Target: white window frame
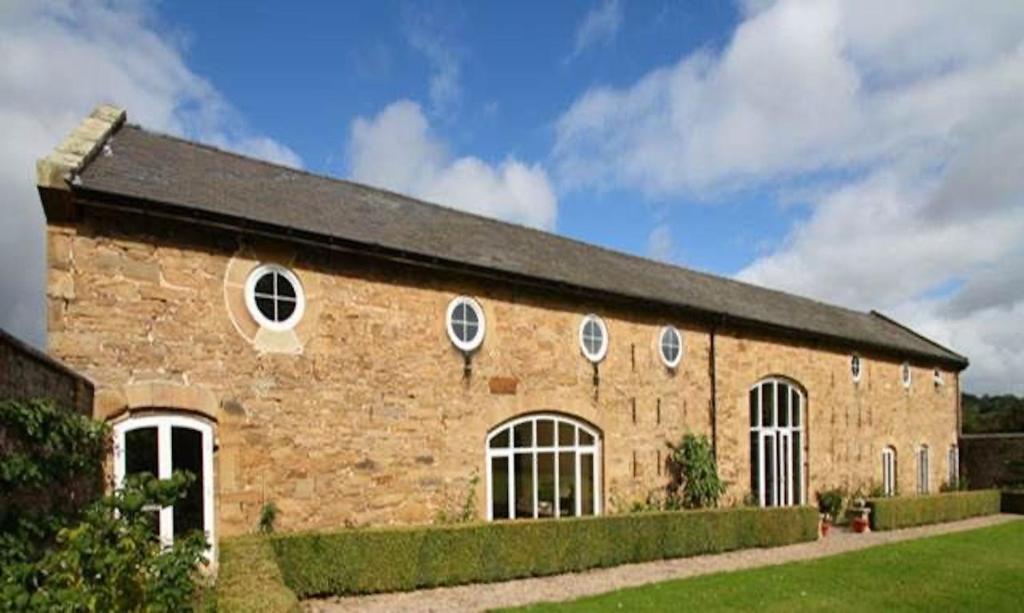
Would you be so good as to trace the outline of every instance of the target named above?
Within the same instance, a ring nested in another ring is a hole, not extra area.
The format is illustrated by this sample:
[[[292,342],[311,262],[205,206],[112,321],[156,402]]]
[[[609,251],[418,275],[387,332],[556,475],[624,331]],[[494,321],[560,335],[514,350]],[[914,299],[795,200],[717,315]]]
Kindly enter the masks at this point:
[[[658,353],[665,366],[671,369],[677,368],[681,362],[684,350],[683,337],[681,332],[674,326],[670,325],[665,325],[659,332],[657,340]],[[675,358],[670,360],[665,352],[664,338],[666,334],[673,334],[678,344],[678,352]]]
[[[897,461],[896,450],[891,446],[887,446],[882,451],[882,485],[884,495],[888,497],[895,496],[897,489]]]
[[[933,370],[933,382],[936,387],[941,387],[944,383],[944,381],[941,370],[938,367]]]
[[[168,479],[172,477],[171,430],[175,426],[200,431],[203,459],[203,520],[206,527],[205,536],[210,547],[207,552],[208,558],[215,559],[217,547],[214,502],[213,457],[213,428],[208,422],[192,417],[182,415],[158,414],[127,418],[113,426],[114,444],[114,481],[116,490],[123,488],[126,476],[125,437],[127,433],[134,430],[153,427],[157,428],[158,470],[157,479]],[[174,527],[173,506],[159,508],[159,535],[161,543],[168,548],[173,544]]]
[[[304,289],[296,274],[286,267],[272,263],[264,263],[253,269],[248,275],[245,286],[245,302],[251,317],[263,328],[275,331],[284,331],[292,329],[303,318],[305,307],[305,300]],[[278,322],[266,317],[259,309],[256,303],[255,288],[259,279],[269,273],[277,273],[291,283],[295,291],[296,297],[295,311],[285,320]]]
[[[607,328],[603,319],[595,314],[588,314],[582,318],[579,326],[578,337],[579,345],[582,353],[588,360],[594,363],[598,363],[602,361],[607,354],[609,343],[609,337]],[[584,339],[584,330],[588,322],[595,322],[598,327],[601,331],[603,341],[597,352],[589,352]]]
[[[447,334],[451,342],[460,350],[464,352],[471,352],[480,347],[484,340],[486,329],[486,321],[483,309],[480,304],[474,298],[466,296],[459,296],[451,300],[447,308],[445,322]],[[453,317],[456,307],[464,305],[473,311],[477,317],[478,321],[477,331],[474,337],[464,341],[456,334],[453,325]]]
[[[758,481],[756,485],[756,494],[759,506],[798,506],[805,503],[806,497],[807,464],[805,450],[808,442],[806,436],[807,401],[801,388],[791,380],[778,377],[771,377],[760,380],[747,391],[757,391],[757,423],[750,424],[750,433],[758,436]],[[789,445],[785,460],[787,481],[784,494],[784,500],[778,500],[779,489],[777,485],[774,492],[766,492],[765,472],[766,460],[771,461],[774,469],[775,483],[779,482],[778,443],[787,440]],[[779,385],[785,385],[790,391],[789,407],[790,415],[786,426],[779,426],[778,414],[777,389]],[[763,404],[763,389],[764,384],[771,384],[774,396],[772,414],[772,426],[764,426],[762,422]],[[800,400],[800,426],[793,427],[792,397],[794,393]],[[800,483],[794,483],[792,472],[792,457],[794,453],[800,454],[797,459],[800,467]],[[773,441],[773,458],[765,458],[766,442],[769,438]],[[793,446],[793,433],[799,433],[800,446]],[[772,499],[768,500],[769,493]]]
[[[909,362],[903,362],[900,367],[900,379],[902,384],[904,388],[910,388],[912,383],[912,370],[911,366]]]
[[[852,380],[854,383],[858,383],[862,380],[863,376],[864,362],[862,357],[857,354],[852,354],[850,360],[850,367]],[[856,363],[856,371],[854,366]]]
[[[593,500],[594,517],[602,514],[602,496],[601,457],[602,441],[600,433],[580,420],[556,413],[538,413],[528,415],[503,423],[489,432],[485,440],[486,488],[487,521],[494,520],[493,514],[492,459],[506,457],[508,469],[508,520],[517,519],[515,511],[515,455],[528,455],[532,456],[533,518],[539,518],[538,489],[538,453],[552,453],[554,458],[554,478],[555,488],[553,518],[560,518],[561,514],[558,481],[560,475],[559,464],[561,453],[573,452],[576,488],[574,501],[575,507],[573,518],[582,516],[581,459],[583,455],[590,454],[592,458]],[[537,421],[553,420],[553,445],[538,446]],[[515,447],[514,428],[523,423],[531,423],[531,446]],[[570,445],[560,445],[558,439],[559,423],[567,423],[574,426],[574,443]],[[507,431],[510,446],[504,448],[491,448],[491,440]],[[593,444],[585,445],[580,443],[579,431],[584,431],[593,438]]]
[[[917,451],[917,493],[920,495],[925,495],[930,493],[929,453],[929,449],[927,445],[921,445]]]

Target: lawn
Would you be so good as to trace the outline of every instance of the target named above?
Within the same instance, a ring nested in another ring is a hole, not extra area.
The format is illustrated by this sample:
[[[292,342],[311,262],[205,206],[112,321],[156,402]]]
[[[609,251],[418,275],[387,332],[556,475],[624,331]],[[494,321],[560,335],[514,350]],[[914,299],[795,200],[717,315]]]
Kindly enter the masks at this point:
[[[622,590],[570,602],[529,607],[531,611],[693,610],[724,611],[756,609],[773,611],[818,610],[946,611],[953,610],[1020,611],[1024,600],[1024,520],[978,530],[887,545],[816,560],[666,582]]]

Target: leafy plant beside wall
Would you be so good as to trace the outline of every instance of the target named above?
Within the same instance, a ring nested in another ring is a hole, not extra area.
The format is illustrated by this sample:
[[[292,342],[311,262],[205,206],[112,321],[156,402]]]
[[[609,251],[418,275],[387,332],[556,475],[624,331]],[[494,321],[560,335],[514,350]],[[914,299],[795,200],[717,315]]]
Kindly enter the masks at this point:
[[[269,534],[274,532],[276,517],[277,519],[278,509],[276,505],[273,501],[268,501],[262,505],[260,512],[257,529],[260,534]]]
[[[706,436],[687,433],[673,449],[669,458],[668,467],[672,479],[668,487],[666,502],[668,508],[683,508],[690,509],[715,507],[726,490],[726,484],[719,477],[711,443]]]
[[[435,523],[440,525],[466,523],[477,519],[476,500],[476,492],[480,479],[479,475],[475,470],[467,483],[465,492],[461,503],[457,503],[457,505],[452,505],[450,501],[446,501],[445,506],[439,509],[435,517]]]

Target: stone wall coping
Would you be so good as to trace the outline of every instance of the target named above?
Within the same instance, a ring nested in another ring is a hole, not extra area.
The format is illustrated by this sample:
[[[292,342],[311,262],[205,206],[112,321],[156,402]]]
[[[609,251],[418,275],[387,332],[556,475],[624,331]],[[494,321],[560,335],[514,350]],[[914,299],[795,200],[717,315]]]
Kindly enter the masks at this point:
[[[94,109],[90,115],[71,131],[68,135],[49,155],[36,162],[37,186],[44,188],[69,190],[69,185],[74,179],[74,175],[101,151],[102,147],[111,134],[123,125],[127,117],[125,109],[109,104],[101,104]]]

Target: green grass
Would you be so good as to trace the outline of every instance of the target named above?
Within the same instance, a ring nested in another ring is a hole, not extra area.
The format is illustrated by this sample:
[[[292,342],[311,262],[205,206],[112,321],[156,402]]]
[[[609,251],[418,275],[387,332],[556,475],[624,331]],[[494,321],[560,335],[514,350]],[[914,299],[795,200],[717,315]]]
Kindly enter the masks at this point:
[[[622,590],[565,603],[538,605],[524,610],[541,611],[703,610],[707,611],[758,610],[780,611],[807,610],[945,611],[954,610],[1019,611],[1024,597],[1024,521],[1017,521],[988,528],[877,547],[822,559],[666,582]]]
[[[222,540],[220,546],[220,569],[214,593],[217,613],[246,612],[273,613],[292,613],[300,610],[297,598],[284,584],[270,544],[266,538],[250,536]]]

